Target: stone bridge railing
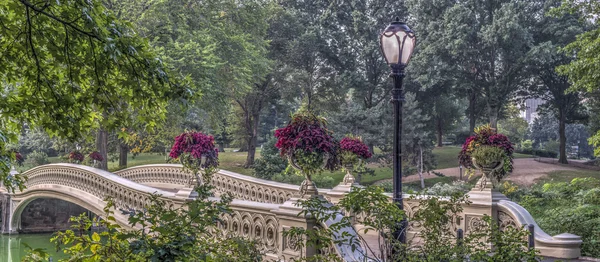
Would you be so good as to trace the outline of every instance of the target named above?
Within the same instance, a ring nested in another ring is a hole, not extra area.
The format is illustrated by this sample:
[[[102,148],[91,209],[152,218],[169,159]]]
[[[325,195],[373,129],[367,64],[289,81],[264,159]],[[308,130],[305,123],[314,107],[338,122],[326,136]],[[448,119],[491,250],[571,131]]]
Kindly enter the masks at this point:
[[[508,226],[524,227],[533,223],[535,230],[535,246],[543,256],[562,258],[575,258],[580,256],[581,237],[569,234],[562,234],[555,236],[550,236],[539,228],[530,214],[522,207],[508,199],[488,183],[469,192],[469,199],[472,203],[463,206],[463,212],[458,220],[452,225],[453,229],[463,229],[466,235],[480,222],[485,214],[498,222],[501,228]],[[289,199],[296,195],[299,190],[298,186],[259,179],[223,170],[215,175],[212,181],[217,195],[226,192],[232,193],[236,199],[275,204],[283,204]],[[182,187],[192,176],[184,173],[180,165],[161,164],[136,167],[117,172],[121,176],[140,183],[152,183],[169,184],[170,179]],[[351,189],[350,185],[341,184],[333,189],[319,189],[319,193],[335,204]],[[412,195],[405,195],[405,210],[409,218],[418,211],[420,202],[419,198],[410,199]],[[408,231],[408,237],[418,236],[421,229],[418,225],[410,224]],[[357,230],[362,230],[362,225],[356,224]]]
[[[221,170],[213,175],[211,183],[214,187],[214,191],[217,196],[224,193],[231,193],[235,199],[254,201],[264,203],[276,203],[281,204],[299,193],[299,186],[260,179],[231,172],[225,170]],[[183,170],[182,165],[176,164],[154,164],[134,167],[114,172],[118,175],[134,182],[160,188],[172,188],[177,189],[189,186],[192,176]],[[324,193],[328,190],[320,190]]]
[[[118,175],[91,167],[72,164],[51,164],[37,167],[27,171],[23,175],[28,178],[25,190],[10,194],[0,187],[0,212],[1,216],[0,232],[14,234],[19,232],[21,213],[28,203],[38,198],[56,198],[79,205],[102,217],[106,197],[111,197],[117,209],[124,208],[142,209],[148,203],[152,194],[160,195],[161,199],[178,207],[190,200],[189,188],[186,188],[190,176],[182,171],[179,165],[155,165],[129,169],[122,171]],[[300,248],[284,236],[284,232],[293,227],[302,227],[309,228],[328,225],[317,225],[309,218],[298,216],[300,209],[287,200],[298,190],[298,186],[289,185],[250,178],[222,170],[212,179],[221,181],[213,183],[219,192],[233,192],[236,197],[230,205],[232,213],[223,215],[222,222],[219,226],[225,232],[258,240],[266,261],[284,261],[321,252],[334,252],[350,261],[363,261],[361,249],[353,250],[344,246],[334,246],[327,250],[314,250],[309,247]],[[129,228],[126,217],[116,211],[114,215],[118,223],[125,228]],[[163,185],[167,188],[180,188],[176,193],[155,188],[140,183]],[[217,201],[218,197],[212,199]]]

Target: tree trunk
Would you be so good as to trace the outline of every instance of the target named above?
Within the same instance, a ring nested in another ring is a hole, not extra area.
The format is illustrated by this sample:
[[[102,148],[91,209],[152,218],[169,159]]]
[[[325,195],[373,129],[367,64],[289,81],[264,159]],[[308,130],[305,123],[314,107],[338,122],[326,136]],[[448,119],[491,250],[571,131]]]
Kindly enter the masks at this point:
[[[443,147],[443,135],[442,124],[442,120],[438,117],[436,120],[437,138],[437,146],[439,147]]]
[[[488,105],[489,113],[489,123],[491,127],[492,128],[496,130],[497,130],[498,114],[499,107],[490,105],[489,107]]]
[[[119,146],[119,169],[126,168],[127,166],[127,160],[129,148],[127,144],[122,141],[120,141]]]
[[[474,130],[476,126],[476,121],[477,115],[475,112],[476,103],[477,99],[477,95],[475,92],[471,92],[469,99],[469,132],[474,132]]]
[[[566,152],[566,138],[565,129],[566,123],[565,114],[563,110],[559,110],[559,144],[560,142],[559,151],[559,158],[558,162],[562,164],[568,164],[568,162]]]
[[[421,184],[421,188],[424,189],[425,187],[425,185],[423,175],[423,153],[422,148],[423,147],[419,146],[420,156],[419,171],[419,175]]]
[[[257,141],[259,125],[259,120],[260,116],[259,112],[255,112],[257,113],[252,114],[251,125],[251,132],[249,132],[249,136],[247,140],[247,142],[248,152],[246,161],[244,165],[245,168],[250,168],[254,164]]]
[[[104,170],[108,170],[107,161],[108,160],[107,153],[107,143],[108,145],[107,132],[102,128],[100,128],[97,133],[96,140],[96,147],[98,151],[103,158],[103,159],[104,160],[99,162],[97,168]]]
[[[224,143],[220,143],[219,142],[218,147],[219,152],[223,152],[225,151],[224,147],[225,149],[225,145]]]

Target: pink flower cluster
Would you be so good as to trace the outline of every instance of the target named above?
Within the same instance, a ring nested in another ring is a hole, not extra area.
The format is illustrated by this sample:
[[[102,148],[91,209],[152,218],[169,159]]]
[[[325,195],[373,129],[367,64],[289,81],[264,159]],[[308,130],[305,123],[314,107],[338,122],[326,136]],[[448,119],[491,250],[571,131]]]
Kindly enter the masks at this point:
[[[99,162],[102,162],[104,159],[101,154],[97,151],[95,151],[90,154],[89,155],[88,157],[93,160],[95,160]]]
[[[360,158],[365,159],[371,158],[372,154],[369,149],[367,145],[364,144],[360,138],[346,137],[344,137],[340,142],[340,147],[342,151],[346,151],[351,152],[356,155]]]
[[[310,113],[303,114],[297,114],[292,117],[292,121],[285,127],[275,130],[275,136],[278,140],[275,146],[280,149],[281,155],[288,155],[298,150],[302,150],[308,152],[329,153],[333,154],[335,150],[335,141],[328,130],[326,128],[322,120]]]
[[[195,132],[186,132],[181,134],[175,138],[175,142],[171,149],[169,156],[174,159],[178,158],[185,153],[189,153],[191,157],[200,160],[204,156],[206,159],[205,165],[218,165],[218,150],[214,144],[214,139],[211,135],[206,135],[200,132]]]
[[[78,151],[71,151],[69,155],[69,159],[73,161],[82,162],[84,159],[84,155]]]

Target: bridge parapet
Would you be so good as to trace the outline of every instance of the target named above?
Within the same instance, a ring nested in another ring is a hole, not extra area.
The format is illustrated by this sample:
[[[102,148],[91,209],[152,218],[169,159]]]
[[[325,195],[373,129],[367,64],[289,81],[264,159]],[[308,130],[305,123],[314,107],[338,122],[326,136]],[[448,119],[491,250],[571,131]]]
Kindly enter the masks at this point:
[[[264,203],[272,203],[281,204],[299,193],[299,186],[271,181],[243,175],[224,170],[221,170],[212,176],[211,184],[214,186],[214,193],[218,196],[225,193],[231,193],[235,199],[246,200]],[[118,175],[122,177],[138,183],[161,188],[173,188],[177,189],[189,186],[192,179],[192,175],[184,171],[182,165],[178,164],[155,164],[134,167],[114,172]],[[329,189],[320,189],[320,193],[326,193]]]

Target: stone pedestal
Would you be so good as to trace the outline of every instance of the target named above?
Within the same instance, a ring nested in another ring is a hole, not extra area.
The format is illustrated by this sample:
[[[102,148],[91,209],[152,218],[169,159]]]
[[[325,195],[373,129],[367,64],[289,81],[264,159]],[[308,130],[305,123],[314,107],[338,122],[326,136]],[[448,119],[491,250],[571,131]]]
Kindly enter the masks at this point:
[[[12,198],[9,194],[5,193],[0,193],[0,234],[15,234],[18,232],[11,228],[13,209]]]
[[[498,189],[494,188],[492,181],[483,175],[474,188],[467,193],[469,197],[468,200],[472,203],[463,207],[463,221],[461,221],[461,226],[464,230],[465,234],[467,234],[475,228],[483,224],[483,216],[487,215],[491,217],[495,223],[498,221],[498,202],[502,200],[510,201],[507,197],[498,191]]]
[[[341,182],[335,187],[333,189],[326,193],[326,196],[330,202],[336,205],[339,203],[341,199],[352,190],[352,187],[361,187],[357,182],[356,184],[355,179],[353,175],[348,171],[347,172],[342,182]]]
[[[276,214],[279,222],[279,246],[279,258],[282,261],[291,261],[291,259],[296,259],[314,256],[317,252],[316,248],[312,246],[306,246],[305,239],[298,239],[290,237],[286,237],[283,233],[294,227],[298,227],[306,229],[310,229],[317,226],[316,221],[313,219],[304,215],[300,216],[298,215],[302,210],[301,206],[297,206],[298,202],[303,199],[299,198],[291,198],[275,210],[271,210],[272,213]],[[298,245],[299,242],[304,242],[304,245]],[[312,196],[316,198],[320,196]]]
[[[185,188],[181,188],[175,195],[176,197],[184,199],[190,201],[197,198],[198,197],[198,193],[194,190],[194,188],[187,187]]]

